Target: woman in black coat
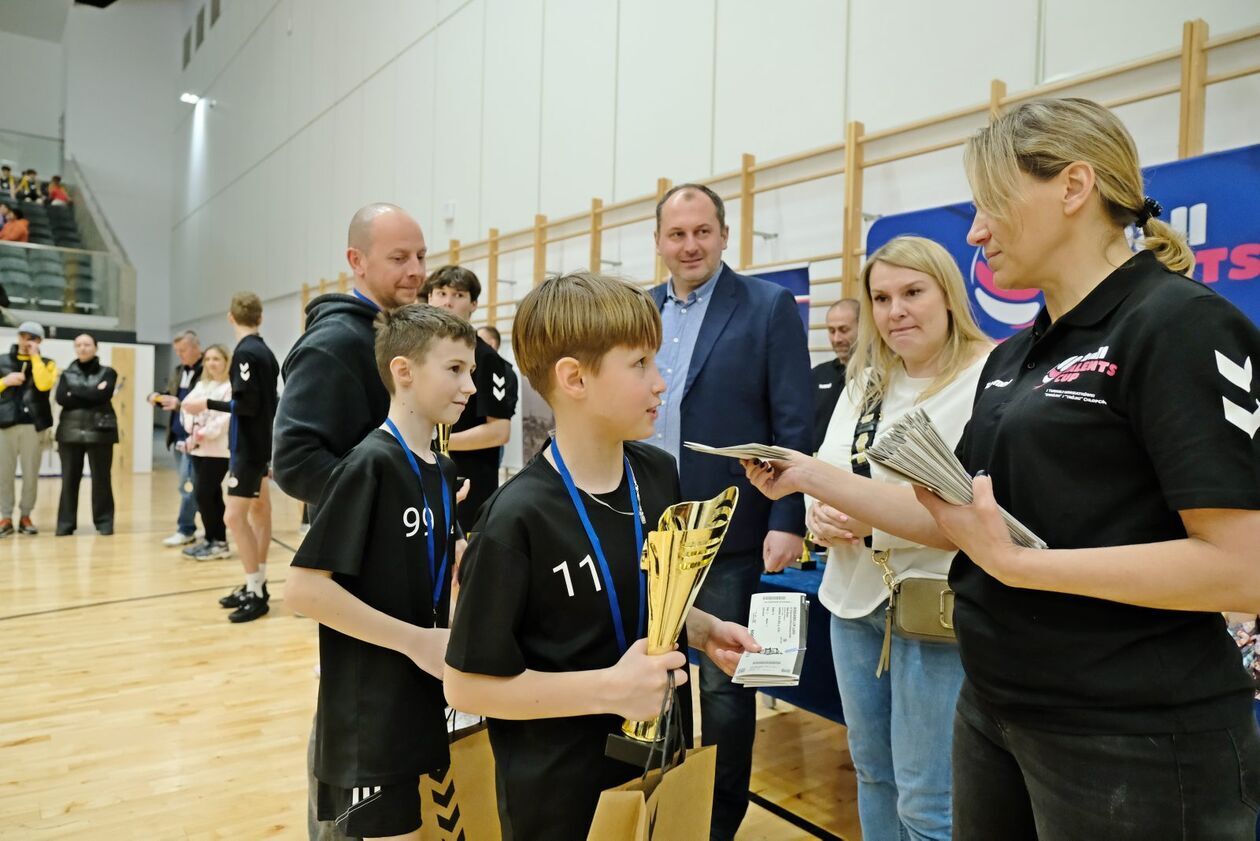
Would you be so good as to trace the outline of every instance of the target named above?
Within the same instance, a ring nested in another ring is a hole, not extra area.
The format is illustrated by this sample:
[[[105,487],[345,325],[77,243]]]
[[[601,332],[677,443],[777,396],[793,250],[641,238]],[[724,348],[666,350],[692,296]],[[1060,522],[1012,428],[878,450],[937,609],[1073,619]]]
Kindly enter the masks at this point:
[[[76,359],[62,373],[54,397],[62,409],[56,433],[62,469],[62,485],[56,532],[57,536],[72,535],[77,525],[78,492],[83,473],[83,463],[85,454],[91,467],[93,522],[101,535],[112,535],[114,527],[114,504],[111,485],[112,448],[119,441],[117,420],[111,401],[117,382],[117,373],[97,359],[97,342],[87,333],[75,337],[74,344]]]

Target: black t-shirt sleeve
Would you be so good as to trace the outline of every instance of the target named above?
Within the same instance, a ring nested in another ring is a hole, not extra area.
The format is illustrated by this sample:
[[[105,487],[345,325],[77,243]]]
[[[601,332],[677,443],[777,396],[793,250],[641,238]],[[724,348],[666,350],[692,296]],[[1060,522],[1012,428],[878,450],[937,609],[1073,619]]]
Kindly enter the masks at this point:
[[[491,351],[480,356],[477,361],[478,367],[475,375],[477,415],[489,419],[510,419],[516,410],[517,390],[510,381],[513,376],[507,363],[498,354]]]
[[[334,470],[319,508],[309,530],[291,563],[295,566],[349,575],[359,575],[362,566],[364,551],[368,541],[379,478],[369,462],[352,452]]]
[[[1254,371],[1260,363],[1260,331],[1228,301],[1214,294],[1194,297],[1151,332],[1142,356],[1133,358],[1133,378],[1128,389],[1128,412],[1156,471],[1165,500],[1171,509],[1213,508],[1260,509],[1260,447],[1256,434],[1260,421],[1260,384]]]
[[[497,540],[491,532],[483,531],[474,536],[462,562],[459,576],[460,588],[445,662],[458,671],[504,677],[516,676],[526,669],[525,658],[518,639],[518,630],[525,612],[529,582],[529,559],[520,551]]]

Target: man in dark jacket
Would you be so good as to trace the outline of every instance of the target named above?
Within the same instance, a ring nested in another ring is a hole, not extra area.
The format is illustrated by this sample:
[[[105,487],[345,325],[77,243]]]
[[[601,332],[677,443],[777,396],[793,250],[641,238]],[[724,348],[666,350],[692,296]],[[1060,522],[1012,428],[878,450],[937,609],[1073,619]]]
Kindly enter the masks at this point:
[[[426,276],[426,245],[420,225],[403,210],[389,203],[367,204],[354,215],[348,230],[347,259],[355,277],[352,294],[326,294],[312,300],[306,310],[306,328],[282,364],[284,387],[274,424],[273,468],[275,480],[282,490],[312,507],[311,518],[337,461],[385,420],[390,399],[375,364],[373,319],[381,309],[393,309],[415,301]],[[318,823],[314,815],[316,783],[311,771],[314,746],[313,732],[308,759],[308,828],[312,841],[345,838],[331,822]]]
[[[173,337],[172,345],[179,360],[167,382],[164,392],[153,395],[152,399],[158,407],[170,412],[165,444],[175,458],[180,501],[176,531],[162,541],[165,546],[176,547],[190,544],[195,541],[195,526],[196,504],[194,490],[195,481],[193,475],[196,460],[185,452],[188,433],[183,427],[180,417],[181,402],[198,382],[202,372],[202,351],[198,335],[190,329]]]
[[[27,321],[18,326],[18,342],[7,355],[0,356],[0,538],[12,535],[15,529],[12,518],[15,501],[16,470],[20,460],[23,476],[18,529],[22,534],[33,535],[39,533],[30,516],[37,499],[39,464],[42,448],[41,433],[52,426],[51,404],[49,398],[57,373],[55,362],[42,358],[39,350],[45,331],[37,322]]]

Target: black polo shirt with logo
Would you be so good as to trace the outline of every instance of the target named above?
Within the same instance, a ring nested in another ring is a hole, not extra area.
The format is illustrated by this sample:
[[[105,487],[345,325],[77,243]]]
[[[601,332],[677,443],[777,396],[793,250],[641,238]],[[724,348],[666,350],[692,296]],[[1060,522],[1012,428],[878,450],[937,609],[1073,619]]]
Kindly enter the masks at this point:
[[[522,471],[496,491],[482,511],[460,570],[460,589],[445,662],[463,672],[512,678],[526,670],[562,672],[609,668],[620,659],[609,603],[591,545],[559,474],[540,452]],[[585,839],[601,792],[638,776],[642,769],[604,756],[607,735],[620,731],[622,720],[612,714],[514,721],[489,719],[489,732],[496,763],[500,815],[505,839]],[[604,551],[615,584],[627,639],[637,638],[640,547],[636,548],[628,482],[624,479],[614,492],[592,496],[579,492]],[[655,528],[664,509],[680,500],[679,479],[673,458],[662,450],[638,442],[624,445],[640,494],[645,534]],[[678,694],[684,732],[690,733],[689,692]]]
[[[814,450],[821,448],[824,439],[840,394],[844,389],[846,366],[834,357],[812,368],[812,378],[814,386],[815,415],[814,420]]]
[[[995,348],[980,379],[972,418],[957,451],[967,471],[985,470],[992,475],[996,500],[1055,549],[1118,546],[1184,539],[1187,535],[1178,511],[1203,508],[1260,509],[1260,453],[1255,432],[1260,420],[1260,331],[1237,308],[1206,286],[1166,269],[1146,250],[1112,273],[1073,309],[1052,325],[1044,308],[1033,325]],[[959,553],[949,576],[957,596],[955,621],[971,699],[1029,727],[1087,733],[1193,732],[1232,726],[1251,717],[1252,684],[1220,614],[1147,608],[1081,596],[1007,587]]]
[[[455,540],[444,518],[441,487],[444,481],[453,500],[454,464],[440,455],[436,466],[416,457],[424,484],[424,495],[399,443],[390,433],[376,428],[354,447],[334,469],[311,527],[292,561],[292,566],[331,571],[333,580],[372,608],[419,627],[447,626]],[[416,781],[420,775],[446,766],[449,762],[444,696],[440,680],[424,672],[407,655],[351,637],[321,624],[319,630],[321,672],[316,720],[315,776],[322,782],[342,788]],[[446,569],[436,610],[426,548],[426,519],[422,514],[426,497],[434,517],[435,551],[446,556]]]
[[[475,348],[475,370],[473,376],[476,390],[452,429],[453,433],[462,432],[484,424],[491,418],[510,420],[515,411],[518,391],[509,364],[487,343],[477,336]],[[481,507],[498,486],[498,472],[500,460],[500,447],[493,447],[484,449],[451,451],[451,456],[457,466],[459,475],[471,482],[468,496],[458,507],[459,522],[464,531],[470,531]]]

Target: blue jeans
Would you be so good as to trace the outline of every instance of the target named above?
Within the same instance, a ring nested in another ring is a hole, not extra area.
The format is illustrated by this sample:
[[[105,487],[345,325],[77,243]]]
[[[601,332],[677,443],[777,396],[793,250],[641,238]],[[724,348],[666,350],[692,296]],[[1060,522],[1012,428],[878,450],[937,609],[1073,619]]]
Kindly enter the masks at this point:
[[[832,615],[831,636],[837,681],[848,729],[848,742],[858,781],[858,807],[864,841],[951,839],[951,760],[953,723],[957,698],[964,676],[957,645],[920,642],[892,636],[891,667],[878,678],[874,677],[883,642],[885,610],[883,604],[866,617],[848,620]]]
[[[178,487],[181,501],[178,514],[177,525],[178,532],[187,536],[193,535],[196,529],[195,518],[197,510],[195,496],[195,479],[194,474],[195,458],[176,450],[172,450],[177,469]]]

